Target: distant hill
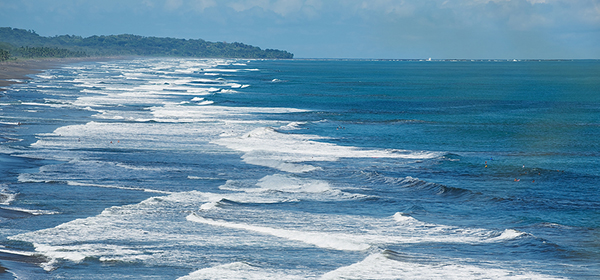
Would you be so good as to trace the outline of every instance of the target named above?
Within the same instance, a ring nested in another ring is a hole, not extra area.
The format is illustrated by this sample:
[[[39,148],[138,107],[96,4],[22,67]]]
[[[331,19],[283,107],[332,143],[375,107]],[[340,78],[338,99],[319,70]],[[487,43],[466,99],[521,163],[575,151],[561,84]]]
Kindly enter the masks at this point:
[[[199,39],[183,39],[155,37],[147,37],[127,34],[103,36],[93,36],[84,38],[80,36],[66,35],[47,37],[40,36],[32,30],[28,30],[6,27],[0,27],[0,60],[6,56],[2,50],[6,51],[13,57],[68,57],[91,56],[137,55],[142,56],[168,56],[214,58],[239,58],[292,59],[294,55],[286,51],[271,49],[262,50],[261,48],[241,43],[210,42]]]

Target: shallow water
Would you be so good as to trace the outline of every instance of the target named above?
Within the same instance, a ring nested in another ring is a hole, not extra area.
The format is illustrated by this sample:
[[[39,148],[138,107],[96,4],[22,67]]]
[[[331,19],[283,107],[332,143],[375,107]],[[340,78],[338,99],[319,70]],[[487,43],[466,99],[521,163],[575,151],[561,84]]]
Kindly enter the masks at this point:
[[[0,97],[0,209],[1,264],[10,270],[3,277],[87,279],[91,278],[222,279],[322,278],[327,279],[449,279],[520,279],[593,278],[600,275],[600,197],[598,193],[600,136],[600,63],[596,61],[479,61],[475,62],[242,60],[156,58],[77,63],[35,75],[30,82],[13,86]]]

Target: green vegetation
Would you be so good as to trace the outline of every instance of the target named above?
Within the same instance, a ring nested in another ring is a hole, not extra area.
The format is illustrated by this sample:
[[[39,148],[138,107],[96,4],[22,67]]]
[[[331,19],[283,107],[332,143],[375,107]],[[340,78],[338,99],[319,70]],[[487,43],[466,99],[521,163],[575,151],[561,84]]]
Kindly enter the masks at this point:
[[[12,47],[11,45],[6,43],[0,42],[0,62],[8,60],[11,56],[10,51],[9,51]]]
[[[10,58],[10,54],[9,51],[1,49],[0,50],[0,62],[3,61],[5,61],[9,59]]]
[[[72,57],[83,57],[87,56],[85,52],[79,51],[71,51],[67,49],[62,48],[42,47],[20,47],[15,50],[15,53],[20,56],[27,58],[40,58],[55,57],[59,58]]]
[[[46,37],[40,36],[33,31],[6,27],[1,27],[0,32],[0,46],[9,51],[11,56],[32,58],[33,57],[69,57],[92,56],[138,55],[143,56],[169,56],[213,58],[217,57],[224,58],[255,58],[278,59],[288,59],[293,58],[293,54],[285,51],[269,49],[263,50],[257,47],[240,43],[210,42],[199,39],[193,40],[169,38],[149,37],[128,34],[104,36],[93,36],[85,38],[80,36],[64,35],[52,37]]]

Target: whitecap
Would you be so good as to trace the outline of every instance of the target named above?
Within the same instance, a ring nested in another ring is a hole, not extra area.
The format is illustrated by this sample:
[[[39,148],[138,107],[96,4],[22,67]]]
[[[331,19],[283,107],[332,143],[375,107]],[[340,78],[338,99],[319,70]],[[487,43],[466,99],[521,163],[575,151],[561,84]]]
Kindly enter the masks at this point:
[[[211,142],[225,146],[231,149],[245,152],[243,158],[245,162],[252,164],[270,167],[284,171],[297,173],[314,171],[319,168],[306,164],[301,164],[301,162],[319,161],[335,161],[342,157],[353,158],[387,158],[410,159],[426,159],[438,157],[442,153],[430,152],[417,152],[409,151],[399,152],[399,150],[374,150],[345,146],[340,146],[330,143],[319,141],[327,138],[314,135],[281,133],[270,127],[260,127],[240,137],[223,137]]]
[[[261,189],[266,190],[274,190],[278,191],[287,192],[298,193],[296,192],[314,193],[331,192],[332,190],[328,182],[320,180],[298,178],[287,175],[276,174],[274,175],[267,176],[259,180],[257,184]]]
[[[199,223],[236,229],[240,229],[257,232],[291,240],[298,241],[314,245],[318,247],[330,249],[349,251],[361,251],[369,249],[370,245],[355,240],[349,235],[324,232],[312,232],[274,228],[261,226],[230,222],[205,218],[194,213],[192,213],[186,217],[187,220]]]
[[[512,229],[507,229],[503,231],[502,232],[502,233],[496,237],[491,238],[490,240],[496,241],[499,240],[510,240],[515,239],[519,237],[529,235],[527,233]]]
[[[0,185],[0,204],[3,205],[8,205],[16,199],[17,193],[15,193],[7,189],[4,185]]]
[[[472,263],[472,260],[460,259],[439,260],[435,261],[423,262],[404,261],[395,257],[390,257],[384,252],[370,255],[360,262],[331,271],[322,276],[321,279],[563,279],[533,272],[521,270],[512,269],[509,264],[496,263],[488,264],[473,265],[464,263]]]
[[[230,279],[239,279],[241,278],[250,280],[254,279],[258,280],[267,279],[272,279],[276,280],[283,279],[306,279],[307,276],[305,272],[301,271],[296,271],[268,268],[264,268],[244,262],[235,262],[198,270],[188,275],[179,278],[176,280],[189,280],[212,279],[216,280],[221,279],[227,280]]]

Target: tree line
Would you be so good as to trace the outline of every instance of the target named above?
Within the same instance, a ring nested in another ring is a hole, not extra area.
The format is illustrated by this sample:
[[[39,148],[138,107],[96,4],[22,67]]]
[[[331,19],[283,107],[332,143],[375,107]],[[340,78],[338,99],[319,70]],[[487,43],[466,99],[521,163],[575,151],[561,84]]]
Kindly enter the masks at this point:
[[[82,51],[72,51],[67,49],[54,47],[19,47],[13,51],[19,56],[27,58],[39,58],[54,57],[58,58],[73,57],[84,57],[88,55]]]
[[[3,61],[5,61],[9,59],[10,57],[10,52],[6,50],[0,49],[0,62]]]
[[[63,35],[51,37],[45,37],[38,35],[35,31],[5,27],[1,27],[0,32],[0,41],[6,44],[0,44],[0,49],[5,48],[12,56],[31,57],[60,57],[130,55],[137,56],[173,56],[186,57],[225,58],[253,58],[276,59],[292,59],[294,55],[286,51],[271,49],[265,49],[241,43],[211,42],[200,39],[183,39],[156,37],[148,37],[128,34],[85,37],[69,35]],[[36,56],[38,55],[56,55],[54,56]]]

